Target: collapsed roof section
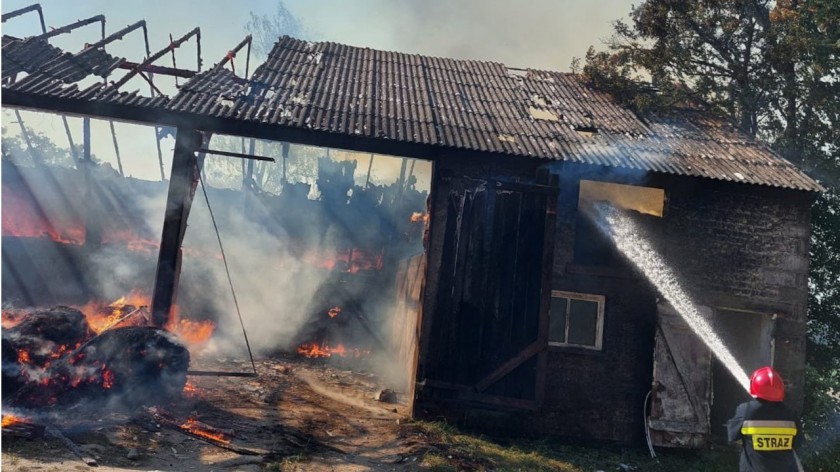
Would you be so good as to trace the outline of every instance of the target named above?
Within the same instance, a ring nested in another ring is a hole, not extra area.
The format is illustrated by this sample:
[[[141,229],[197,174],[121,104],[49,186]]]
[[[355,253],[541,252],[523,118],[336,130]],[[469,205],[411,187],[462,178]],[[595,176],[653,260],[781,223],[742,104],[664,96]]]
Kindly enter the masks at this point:
[[[213,132],[431,159],[454,158],[466,153],[489,153],[519,157],[532,157],[819,192],[824,188],[764,144],[742,134],[729,125],[700,114],[640,117],[616,104],[607,94],[591,90],[574,74],[534,70],[511,69],[499,63],[449,59],[375,50],[325,42],[314,43],[281,36],[265,62],[246,80],[223,66],[237,49],[209,71],[197,72],[172,98],[159,94],[148,97],[118,90],[127,79],[80,88],[74,83],[90,74],[105,77],[126,62],[92,46],[76,54],[65,53],[37,38],[20,39],[3,37],[3,105],[160,125],[184,126]],[[152,62],[170,51],[182,38],[138,65],[126,76],[153,70]],[[20,81],[12,80],[19,70],[30,74]],[[34,51],[38,60],[22,60]]]

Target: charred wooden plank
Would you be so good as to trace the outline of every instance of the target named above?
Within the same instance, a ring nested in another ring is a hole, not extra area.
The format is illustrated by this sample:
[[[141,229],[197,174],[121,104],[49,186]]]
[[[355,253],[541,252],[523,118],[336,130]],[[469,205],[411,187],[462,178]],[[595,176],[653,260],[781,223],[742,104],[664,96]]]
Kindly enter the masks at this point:
[[[207,376],[230,377],[257,377],[257,374],[254,372],[238,372],[216,371],[188,370],[187,373],[188,376]]]
[[[46,434],[59,440],[77,457],[88,466],[96,467],[98,464],[96,460],[89,456],[85,455],[83,450],[59,430],[51,426],[46,428]]]
[[[5,436],[22,438],[27,439],[31,439],[43,437],[45,433],[45,426],[25,421],[18,421],[11,424],[4,424],[2,427],[2,435]]]
[[[138,424],[144,425],[155,424],[194,438],[220,448],[228,450],[243,455],[260,455],[265,453],[234,445],[228,437],[230,433],[206,424],[193,418],[178,418],[163,409],[156,407],[137,410],[132,421]]]
[[[554,193],[550,194],[545,200],[544,209],[544,224],[542,274],[540,285],[542,289],[540,300],[538,338],[542,343],[548,343],[549,318],[554,259],[554,247],[556,227],[556,215],[557,197],[559,190],[559,176],[551,173],[546,169],[542,169],[537,178],[538,183],[543,183],[554,189]],[[535,399],[538,404],[542,404],[544,400],[548,358],[548,350],[538,353],[535,392]]]
[[[538,340],[530,345],[526,348],[487,375],[476,384],[475,389],[478,392],[482,392],[521,365],[526,361],[546,348],[545,343]]]

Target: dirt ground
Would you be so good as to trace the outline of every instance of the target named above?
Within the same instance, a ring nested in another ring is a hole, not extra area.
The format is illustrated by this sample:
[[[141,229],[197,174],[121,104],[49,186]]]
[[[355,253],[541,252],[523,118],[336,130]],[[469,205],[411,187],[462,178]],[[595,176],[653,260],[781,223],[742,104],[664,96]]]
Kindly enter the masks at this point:
[[[84,464],[63,442],[51,437],[28,439],[4,435],[2,443],[2,471],[57,471],[94,469],[100,471],[256,471],[261,470],[354,471],[405,471],[426,469],[421,463],[428,448],[424,436],[408,422],[405,397],[398,395],[395,404],[376,400],[377,393],[384,388],[375,375],[359,367],[358,361],[320,361],[289,356],[257,361],[257,377],[190,376],[189,381],[196,391],[161,408],[179,421],[190,416],[221,431],[241,453],[229,451],[156,422],[152,416],[116,413],[104,411],[96,418],[74,419],[56,426],[99,465],[95,468]],[[250,362],[217,359],[199,366],[204,370],[247,372],[251,370]]]

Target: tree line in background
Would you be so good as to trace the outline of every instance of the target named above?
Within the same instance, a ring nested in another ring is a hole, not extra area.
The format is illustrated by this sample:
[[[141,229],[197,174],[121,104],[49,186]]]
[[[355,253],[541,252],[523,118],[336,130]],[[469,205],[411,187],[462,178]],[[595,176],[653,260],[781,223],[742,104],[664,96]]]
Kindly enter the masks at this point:
[[[617,100],[642,115],[649,112],[667,112],[682,108],[701,109],[728,121],[748,135],[767,141],[776,151],[822,183],[828,190],[818,198],[812,212],[811,268],[809,286],[806,405],[804,415],[809,434],[818,442],[821,435],[830,439],[838,459],[836,433],[840,420],[840,273],[840,4],[835,0],[647,0],[632,9],[629,22],[616,21],[605,51],[590,47],[584,61],[574,60],[573,66],[593,87],[610,92]]]

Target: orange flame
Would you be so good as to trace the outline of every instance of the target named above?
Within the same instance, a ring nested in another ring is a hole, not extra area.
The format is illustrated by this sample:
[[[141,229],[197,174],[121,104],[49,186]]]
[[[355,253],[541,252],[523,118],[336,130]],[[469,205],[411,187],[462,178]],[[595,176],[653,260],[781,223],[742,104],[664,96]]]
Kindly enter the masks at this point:
[[[182,319],[176,315],[164,328],[175,334],[185,343],[190,346],[196,346],[204,343],[210,339],[215,329],[215,323],[209,320],[201,321]]]
[[[66,352],[68,348],[68,346],[63,344],[58,346],[58,347],[54,352],[50,353],[49,357],[53,359],[57,359],[64,355],[65,351]],[[76,347],[81,344],[80,342]]]
[[[428,222],[429,218],[429,215],[421,212],[413,212],[411,216],[410,217],[410,222]]]
[[[365,357],[370,355],[370,350],[360,349],[354,349],[348,350],[343,344],[339,344],[335,347],[330,347],[328,343],[320,344],[316,342],[309,343],[304,343],[297,347],[296,350],[299,354],[309,358],[325,358],[334,356],[345,357],[349,354],[353,357],[358,358]]]
[[[328,315],[330,318],[334,318],[339,315],[342,311],[340,307],[337,306],[332,308],[328,311]]]
[[[108,369],[104,365],[102,368],[102,388],[109,389],[113,386],[115,378],[114,373]]]
[[[28,351],[24,349],[20,349],[18,352],[18,356],[17,356],[19,364],[27,364],[31,363],[31,360],[30,355]]]
[[[357,273],[361,271],[381,270],[383,266],[383,249],[372,251],[356,248],[349,248],[351,249],[328,251],[310,251],[303,254],[301,259],[308,264],[327,270],[337,270],[338,267],[343,271],[350,273]]]
[[[11,414],[3,414],[1,422],[0,427],[4,428],[18,424],[24,424],[29,422],[26,418],[18,416]]]
[[[183,389],[182,393],[184,397],[191,398],[198,398],[201,394],[201,390],[197,387],[189,382],[186,382]]]
[[[97,334],[110,326],[122,317],[138,307],[151,305],[149,297],[139,290],[134,290],[127,295],[120,298],[109,304],[99,301],[92,301],[78,308],[85,316],[91,329]],[[140,316],[123,321],[130,325],[138,325],[143,320]]]
[[[182,429],[192,434],[224,444],[231,444],[230,440],[220,433],[208,431],[202,428],[199,422],[192,418],[188,418],[184,423],[179,426]]]
[[[93,301],[79,308],[85,316],[92,330],[97,334],[111,326],[121,318],[139,307],[151,307],[151,297],[139,290],[134,290],[127,295],[107,304],[100,301]],[[177,305],[173,309],[172,319],[166,324],[164,328],[176,335],[186,344],[190,347],[194,347],[203,343],[210,339],[215,329],[215,323],[211,321],[195,321],[181,318]],[[140,325],[145,321],[141,315],[122,321],[126,325],[135,326]]]
[[[20,310],[13,310],[2,310],[2,329],[8,329],[13,328],[25,320],[28,314],[24,311]]]

